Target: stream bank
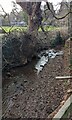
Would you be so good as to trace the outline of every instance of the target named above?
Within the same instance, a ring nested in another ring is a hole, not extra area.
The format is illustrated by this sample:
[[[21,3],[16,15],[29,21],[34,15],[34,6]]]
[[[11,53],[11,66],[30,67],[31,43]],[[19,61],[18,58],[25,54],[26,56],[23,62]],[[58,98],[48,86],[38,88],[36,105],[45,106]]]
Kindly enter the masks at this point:
[[[26,118],[47,118],[60,104],[65,98],[64,97],[67,93],[68,88],[72,87],[71,86],[68,80],[56,80],[55,77],[58,76],[63,76],[64,72],[64,57],[62,56],[57,56],[53,59],[50,59],[48,63],[44,66],[43,70],[37,75],[37,72],[35,68],[35,64],[38,62],[34,60],[30,61],[32,62],[23,67],[16,68],[12,70],[11,71],[11,76],[7,76],[4,81],[5,82],[6,80],[6,83],[3,83],[3,117],[6,118]]]

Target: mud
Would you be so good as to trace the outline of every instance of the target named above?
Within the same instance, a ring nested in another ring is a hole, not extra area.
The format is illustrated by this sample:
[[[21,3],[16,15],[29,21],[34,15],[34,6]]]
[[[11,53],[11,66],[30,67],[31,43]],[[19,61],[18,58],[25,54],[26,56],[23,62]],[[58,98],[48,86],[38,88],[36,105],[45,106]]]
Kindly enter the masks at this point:
[[[2,105],[3,109],[3,117],[6,118],[20,118],[18,117],[25,118],[47,118],[60,104],[64,99],[64,96],[67,92],[68,88],[72,87],[71,86],[69,80],[56,80],[55,77],[58,76],[62,76],[64,72],[64,57],[62,56],[57,56],[53,59],[50,59],[48,63],[44,66],[43,70],[37,75],[37,70],[36,72],[35,66],[37,62],[35,59],[30,63],[23,67],[19,67],[15,69],[12,69],[8,75],[4,78],[3,79],[3,101]]]

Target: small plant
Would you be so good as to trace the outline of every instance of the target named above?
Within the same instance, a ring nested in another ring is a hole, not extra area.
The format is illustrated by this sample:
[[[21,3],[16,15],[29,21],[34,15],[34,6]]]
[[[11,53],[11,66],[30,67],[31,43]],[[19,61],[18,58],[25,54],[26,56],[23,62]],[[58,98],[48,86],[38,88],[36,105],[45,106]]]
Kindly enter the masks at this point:
[[[64,43],[64,42],[60,34],[60,32],[58,32],[56,36],[56,38],[51,41],[51,47],[53,48],[59,45],[63,45]]]

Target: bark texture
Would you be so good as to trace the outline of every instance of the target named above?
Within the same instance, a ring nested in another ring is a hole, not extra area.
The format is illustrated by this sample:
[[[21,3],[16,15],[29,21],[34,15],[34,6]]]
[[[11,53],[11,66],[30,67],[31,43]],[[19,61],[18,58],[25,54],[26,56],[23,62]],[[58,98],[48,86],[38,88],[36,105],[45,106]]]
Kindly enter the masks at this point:
[[[40,6],[41,6],[41,2],[17,2],[17,4],[19,4],[22,8],[28,15],[28,21],[29,29],[29,33],[34,33],[32,32],[36,33],[38,31],[39,27],[40,25],[41,27],[42,18],[41,11],[42,13]]]

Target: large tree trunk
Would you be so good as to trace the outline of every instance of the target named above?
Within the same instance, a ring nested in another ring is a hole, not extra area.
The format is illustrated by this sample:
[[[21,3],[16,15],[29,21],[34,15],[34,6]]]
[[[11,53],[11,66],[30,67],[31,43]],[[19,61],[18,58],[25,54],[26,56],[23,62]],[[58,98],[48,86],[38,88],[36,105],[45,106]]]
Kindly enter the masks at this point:
[[[36,24],[33,23],[37,21],[38,20],[34,20],[33,21],[32,16],[28,16],[28,25],[29,27],[28,32],[32,34],[33,33],[37,33],[37,32],[39,28],[40,27]]]
[[[22,7],[25,12],[26,10],[26,12],[28,15],[28,24],[29,28],[28,32],[32,34],[33,33],[37,33],[38,30],[41,25],[42,20],[41,11],[41,7],[40,9],[41,3],[42,2],[18,2],[18,0],[16,0],[17,4],[18,4]]]

